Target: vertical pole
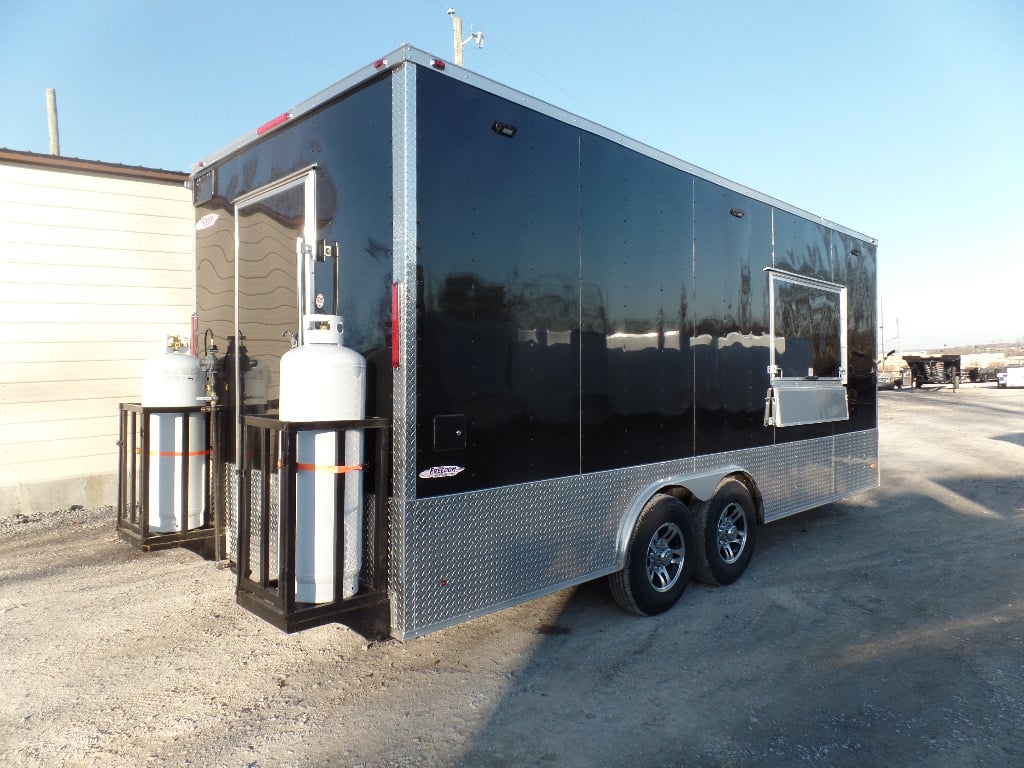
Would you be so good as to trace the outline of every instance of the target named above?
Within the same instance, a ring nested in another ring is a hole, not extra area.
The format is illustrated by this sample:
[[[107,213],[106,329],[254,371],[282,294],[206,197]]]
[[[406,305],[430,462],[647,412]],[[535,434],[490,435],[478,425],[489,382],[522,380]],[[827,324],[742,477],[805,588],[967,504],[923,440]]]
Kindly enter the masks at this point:
[[[884,303],[880,301],[879,304],[879,336],[878,345],[880,348],[880,359],[884,362],[886,354],[885,348],[886,348],[884,333]]]
[[[342,315],[340,303],[340,249],[339,244],[336,240],[334,246],[334,288],[335,292],[334,301],[334,314],[340,316]]]
[[[180,532],[184,534],[189,530],[189,486],[190,452],[189,448],[191,411],[187,409],[181,413],[182,421],[182,428],[180,433],[182,449],[179,457],[175,457],[174,461],[181,460],[181,474],[180,487],[181,501],[179,510],[181,515]]]
[[[454,63],[458,66],[463,66],[463,53],[462,30],[462,21],[460,17],[453,15],[453,33]]]
[[[348,485],[353,472],[334,474],[335,541],[334,562],[334,603],[344,600],[345,537],[345,503]],[[346,429],[338,429],[334,431],[335,454],[339,463],[346,463]],[[357,592],[359,587],[357,581]]]
[[[238,581],[236,591],[241,588],[244,581],[251,581],[251,555],[250,551],[251,535],[251,517],[253,513],[251,507],[252,492],[251,487],[251,465],[243,462],[243,455],[240,450],[236,457],[237,466],[241,471],[231,480],[236,483],[238,496],[236,502],[237,530],[236,560]]]
[[[152,415],[149,409],[143,408],[141,415],[140,435],[139,439],[142,451],[140,469],[141,478],[139,495],[141,504],[140,511],[142,540],[144,544],[149,536],[149,524],[150,504],[149,481],[151,459],[150,454],[150,422]]]
[[[117,529],[120,530],[124,521],[124,508],[126,495],[125,491],[128,474],[127,462],[126,427],[127,414],[124,408],[124,403],[119,403],[119,437],[118,448],[119,452],[118,471],[117,514]]]
[[[389,477],[390,477],[389,449],[392,443],[390,422],[375,431],[377,450],[375,466],[374,492],[375,512],[372,552],[375,559],[373,570],[375,587],[384,592],[388,585],[388,576],[387,572],[389,543],[387,539],[389,528],[387,516],[388,510]]]
[[[210,449],[207,478],[207,514],[213,519],[215,542],[215,560],[220,561],[225,560],[225,544],[223,500],[220,494],[223,489],[223,483],[221,477],[220,443],[217,426],[217,415],[216,406],[211,406],[206,409],[207,422],[207,433]]]
[[[130,417],[130,425],[127,461],[131,461],[129,484],[128,488],[129,519],[133,525],[141,525],[139,518],[141,513],[138,507],[139,501],[140,465],[141,457],[137,451],[138,445],[139,424],[138,420],[139,416],[138,412],[132,411]]]
[[[271,463],[270,446],[272,435],[270,430],[255,430],[250,428],[247,434],[258,436],[260,453],[259,462],[261,477],[260,520],[259,525],[258,540],[260,556],[260,572],[259,583],[262,589],[268,589],[270,582],[270,538],[271,474],[272,470]],[[279,595],[283,595],[282,590],[286,589],[284,581],[279,575]],[[279,492],[284,478],[279,479]],[[279,522],[281,518],[280,503],[279,503]],[[279,558],[278,565],[280,570],[281,564]]]
[[[296,506],[297,462],[297,430],[290,424],[284,424],[276,434],[281,447],[278,495],[278,536],[277,540],[278,576],[278,595],[282,605],[286,622],[294,615],[296,600],[296,583],[297,511]],[[267,454],[271,448],[269,440],[270,431],[268,430]],[[269,519],[267,525],[269,530]]]
[[[50,154],[56,156],[60,156],[59,138],[55,89],[47,88],[46,93],[48,120]]]

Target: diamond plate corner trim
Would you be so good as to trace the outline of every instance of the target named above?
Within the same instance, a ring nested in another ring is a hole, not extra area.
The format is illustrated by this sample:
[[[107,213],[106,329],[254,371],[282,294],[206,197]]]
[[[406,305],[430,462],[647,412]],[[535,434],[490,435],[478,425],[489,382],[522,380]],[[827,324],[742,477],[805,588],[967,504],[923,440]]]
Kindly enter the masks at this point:
[[[393,496],[390,500],[389,589],[391,596],[391,627],[400,627],[406,623],[405,596],[407,552],[406,500],[415,497],[416,411],[416,355],[415,330],[417,291],[416,268],[417,228],[416,139],[416,65],[407,61],[392,72],[393,241],[393,281],[398,284],[400,331],[399,367],[393,372],[393,399],[392,462]]]
[[[406,538],[404,507],[402,503],[393,498],[389,502],[389,536],[391,544],[388,555],[388,589],[390,600],[391,626],[397,639],[406,639],[395,628],[405,627],[407,623],[405,607],[406,603],[405,585],[407,581],[407,562],[405,542]]]
[[[878,455],[878,432],[876,428],[867,432],[838,436],[836,440],[835,457],[835,494],[837,499],[842,499],[863,491],[878,487],[880,483]],[[864,457],[868,457],[869,461],[865,462]]]
[[[415,328],[417,293],[416,284],[417,211],[416,154],[416,65],[406,62],[392,74],[393,205],[394,223],[393,280],[398,283],[399,308],[401,325],[399,366],[394,375],[393,455],[394,497],[401,500],[414,498],[416,485],[415,470],[416,430],[416,361]]]
[[[393,541],[400,543],[392,548],[392,633],[401,639],[412,638],[613,572],[622,566],[622,532],[629,533],[627,516],[652,493],[664,485],[685,484],[688,477],[740,470],[752,477],[763,497],[765,523],[877,487],[877,429],[780,445],[775,445],[441,497],[392,502]]]

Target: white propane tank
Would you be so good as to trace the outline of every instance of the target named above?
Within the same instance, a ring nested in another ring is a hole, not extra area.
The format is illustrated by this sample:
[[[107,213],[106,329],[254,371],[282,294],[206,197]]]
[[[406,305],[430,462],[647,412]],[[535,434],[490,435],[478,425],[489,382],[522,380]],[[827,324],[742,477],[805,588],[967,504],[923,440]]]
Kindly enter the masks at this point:
[[[189,421],[188,447],[182,446],[182,432],[186,413],[170,413],[150,414],[148,425],[149,447],[149,465],[148,518],[150,531],[159,532],[181,531],[187,501],[187,527],[191,529],[202,526],[205,500],[207,453],[205,420],[202,413],[187,414]],[[142,407],[191,408],[202,405],[206,378],[200,367],[200,360],[189,353],[188,344],[178,336],[167,336],[162,353],[152,356],[145,362],[142,380]],[[186,500],[182,499],[182,477],[186,461],[188,462],[189,480]]]
[[[297,439],[296,517],[296,569],[295,598],[298,602],[319,603],[335,601],[336,497],[335,489],[338,474],[344,473],[343,517],[344,533],[343,552],[342,599],[356,594],[361,567],[363,475],[360,469],[363,462],[362,431],[352,430],[345,434],[344,457],[337,456],[335,432],[310,430],[298,432]],[[282,357],[280,367],[280,420],[291,422],[303,422],[364,419],[365,415],[365,359],[358,353],[342,346],[342,318],[334,315],[305,315],[304,345],[290,350]]]

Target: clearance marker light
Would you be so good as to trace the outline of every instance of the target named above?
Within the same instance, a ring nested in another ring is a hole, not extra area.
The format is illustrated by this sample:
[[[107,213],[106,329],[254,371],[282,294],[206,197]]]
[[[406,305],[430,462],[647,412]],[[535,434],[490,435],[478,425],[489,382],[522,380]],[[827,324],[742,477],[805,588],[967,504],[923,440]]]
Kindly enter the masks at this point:
[[[440,59],[434,58],[430,60],[431,66],[439,70],[445,70],[445,62]]]
[[[394,369],[399,368],[399,339],[400,335],[399,326],[399,283],[395,282],[392,287],[392,339],[391,362]]]
[[[292,116],[291,112],[286,112],[258,127],[256,131],[258,135],[262,135],[288,121]]]
[[[373,64],[374,68],[379,70],[387,65],[387,59],[378,59]]]
[[[498,121],[495,121],[492,126],[492,130],[499,135],[508,138],[513,138],[517,132],[517,128],[512,125]]]

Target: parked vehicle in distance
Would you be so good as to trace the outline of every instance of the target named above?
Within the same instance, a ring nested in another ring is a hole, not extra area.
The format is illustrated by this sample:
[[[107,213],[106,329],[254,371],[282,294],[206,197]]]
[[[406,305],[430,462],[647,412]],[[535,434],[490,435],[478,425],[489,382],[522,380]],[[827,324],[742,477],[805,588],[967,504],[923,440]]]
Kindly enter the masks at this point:
[[[877,380],[877,389],[882,390],[902,389],[903,379],[901,372],[887,372],[883,371],[878,373]]]
[[[966,372],[970,382],[975,383],[993,382],[997,381],[997,369],[991,368],[973,368]]]
[[[1005,370],[997,372],[997,386],[1001,388],[1006,388],[1006,383],[1007,373]]]
[[[1024,387],[1024,367],[1012,367],[1007,369],[999,374],[998,386],[1002,387],[1011,388]]]

